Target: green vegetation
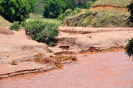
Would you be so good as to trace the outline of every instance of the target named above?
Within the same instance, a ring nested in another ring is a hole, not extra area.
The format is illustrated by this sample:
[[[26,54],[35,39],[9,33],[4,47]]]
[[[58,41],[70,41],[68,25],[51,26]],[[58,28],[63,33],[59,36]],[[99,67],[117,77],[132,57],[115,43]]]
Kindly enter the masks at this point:
[[[44,5],[43,2],[45,0],[39,0],[37,6],[36,5],[34,13],[37,14],[43,14]]]
[[[58,19],[62,21],[63,24],[63,19],[65,18],[65,14],[60,14],[58,18]]]
[[[72,11],[70,15],[72,16],[77,14],[83,11],[79,8],[75,8],[74,11]]]
[[[93,6],[100,5],[110,5],[114,6],[125,7],[130,4],[130,2],[133,0],[97,0],[94,4]]]
[[[131,21],[133,24],[133,1],[128,5],[126,6],[128,7],[126,7],[130,13],[131,14],[128,19],[130,23]]]
[[[90,20],[93,19],[92,13],[90,12],[82,12],[75,15],[72,15],[71,17],[71,15],[67,17],[66,16],[65,23],[69,22],[71,26],[85,26],[90,25],[88,24],[92,21]]]
[[[129,13],[125,12],[110,11],[98,11],[96,16],[92,24],[92,26],[99,27],[129,27],[130,26],[127,20],[128,16],[129,18]]]
[[[57,30],[58,28],[58,26],[52,23],[44,22],[43,21],[35,20],[36,21],[31,21],[24,23],[24,25],[23,26],[26,31],[26,35],[27,33],[30,37],[31,36],[32,39],[38,41],[39,42],[43,42],[50,46],[53,46],[54,44],[54,38],[58,36],[59,31]]]
[[[34,10],[38,9],[36,7],[38,4],[39,0],[26,0],[29,4],[31,7],[31,11],[34,12],[36,11]]]
[[[88,9],[93,5],[95,1],[98,1],[96,0],[88,0],[85,2],[84,2],[80,0],[79,1],[77,5],[78,8],[87,9]]]
[[[127,21],[127,18],[131,15],[127,12],[123,12],[111,11],[106,11],[102,10],[90,12],[89,9],[87,12],[83,12],[76,15],[66,17],[65,23],[69,22],[71,25],[72,26],[88,26],[103,27],[128,27],[132,25],[131,23]],[[94,16],[95,15],[97,16]]]
[[[65,12],[65,16],[69,16],[72,12],[72,10],[71,9],[67,9]]]
[[[17,21],[21,22],[26,20],[29,16],[29,15],[31,8],[27,1],[23,0],[16,0],[18,1],[14,0],[1,0],[0,3],[0,15],[10,22],[12,23],[16,21]]]
[[[86,9],[92,8],[90,7],[98,0],[90,0],[92,1],[88,1],[84,4],[86,4]]]
[[[128,40],[128,44],[126,46],[126,53],[130,58],[132,56],[133,58],[133,38],[132,38],[129,40],[128,38],[127,42]],[[128,12],[129,11],[131,15],[129,16],[128,21],[133,23],[133,0],[129,5],[128,4],[126,8],[128,8]]]
[[[133,38],[130,38],[132,39],[128,40],[127,39],[128,43],[126,46],[126,53],[130,58],[132,56],[133,58]]]
[[[40,14],[38,14],[30,13],[29,16],[30,16],[26,21],[26,22],[30,21],[39,20],[44,22],[48,22],[53,23],[57,25],[61,25],[61,20],[59,20],[56,18],[42,18],[44,17]]]
[[[70,9],[74,10],[76,8],[76,4],[75,4],[74,0],[62,0],[64,1],[66,5],[66,9]]]
[[[18,31],[20,29],[20,25],[19,22],[14,22],[10,27],[9,29],[11,30],[15,30]]]
[[[44,3],[44,11],[43,16],[46,18],[56,18],[62,13],[63,13],[66,7],[66,5],[64,1],[60,0],[45,0]]]

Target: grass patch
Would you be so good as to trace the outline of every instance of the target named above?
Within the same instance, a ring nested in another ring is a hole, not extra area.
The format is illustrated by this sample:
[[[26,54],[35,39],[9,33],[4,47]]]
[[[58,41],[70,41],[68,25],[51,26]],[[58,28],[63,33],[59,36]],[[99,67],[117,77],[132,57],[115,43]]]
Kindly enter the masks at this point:
[[[65,23],[68,24],[69,22],[70,26],[87,26],[102,27],[129,27],[133,25],[127,21],[127,19],[130,15],[130,13],[128,12],[124,12],[112,11],[106,10],[108,11],[100,10],[98,11],[91,11],[91,12],[87,14],[87,12],[83,12],[78,14],[74,16],[68,16],[66,19]]]
[[[92,24],[92,26],[99,27],[129,27],[130,25],[128,23],[127,18],[131,15],[127,12],[123,12],[111,11],[101,11],[101,10],[97,12],[97,15],[94,20]]]
[[[90,20],[93,19],[92,13],[91,12],[87,13],[89,12],[82,12],[80,13],[79,13],[73,16],[70,16],[66,17],[65,22],[65,23],[70,25],[71,26],[85,26],[90,25],[88,24],[92,21]]]
[[[11,23],[3,18],[3,17],[0,16],[0,27],[11,27],[9,26],[13,24]]]
[[[61,20],[49,18],[42,18],[44,17],[40,14],[35,14],[31,13],[29,14],[30,18],[27,19],[26,22],[30,21],[39,20],[44,22],[48,22],[53,23],[57,25],[61,25],[62,21],[61,23]],[[3,18],[3,17],[0,16],[0,27],[9,27],[13,24],[11,23]]]
[[[40,14],[35,14],[31,13],[29,14],[30,18],[26,20],[26,22],[30,21],[39,20],[44,22],[48,22],[53,23],[57,25],[61,25],[62,21],[61,23],[61,20],[50,18],[42,18],[44,17]]]
[[[93,6],[100,5],[109,5],[121,7],[125,7],[130,4],[132,0],[100,0],[96,1],[93,5]]]

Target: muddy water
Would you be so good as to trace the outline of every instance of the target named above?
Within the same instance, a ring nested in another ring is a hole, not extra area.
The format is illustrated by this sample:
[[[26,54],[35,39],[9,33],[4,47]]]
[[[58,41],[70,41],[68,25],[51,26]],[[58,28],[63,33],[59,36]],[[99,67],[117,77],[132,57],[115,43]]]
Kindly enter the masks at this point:
[[[31,75],[22,77],[19,77],[2,80],[0,82],[0,88],[133,88],[133,65],[132,58],[128,58],[124,53],[125,52],[107,52],[109,53],[90,54],[79,54],[77,55],[78,59],[78,61],[73,63],[67,64],[65,65],[63,69],[59,70],[54,70],[49,72],[41,73],[35,75]]]

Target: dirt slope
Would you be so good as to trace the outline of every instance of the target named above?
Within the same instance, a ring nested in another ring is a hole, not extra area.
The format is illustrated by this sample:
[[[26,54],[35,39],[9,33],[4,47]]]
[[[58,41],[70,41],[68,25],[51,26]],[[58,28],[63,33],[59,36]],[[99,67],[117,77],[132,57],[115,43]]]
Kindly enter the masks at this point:
[[[49,50],[47,45],[42,43],[39,43],[30,39],[30,37],[29,37],[25,34],[25,30],[22,29],[17,32],[18,31],[12,31],[7,28],[7,27],[4,27],[0,28],[0,39],[1,37],[0,42],[0,58],[4,59],[19,58],[23,57],[30,56],[34,55],[38,53],[49,54]]]
[[[58,37],[58,41],[56,46],[52,48],[51,48],[55,53],[70,52],[74,52],[78,53],[86,51],[93,52],[100,52],[115,48],[123,48],[125,47],[127,42],[124,42],[128,39],[132,38],[133,36],[133,28],[96,28],[80,27],[65,27],[63,26],[58,28],[60,29],[58,30],[62,31]]]

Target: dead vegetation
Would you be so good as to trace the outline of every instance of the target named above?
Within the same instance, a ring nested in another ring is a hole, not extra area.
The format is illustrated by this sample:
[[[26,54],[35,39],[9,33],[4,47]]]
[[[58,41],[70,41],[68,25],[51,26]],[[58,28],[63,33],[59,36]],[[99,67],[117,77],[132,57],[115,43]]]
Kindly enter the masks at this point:
[[[14,59],[11,63],[11,65],[17,65],[19,63],[15,60]]]
[[[57,67],[58,68],[62,68],[63,67],[63,63],[67,61],[77,61],[77,57],[73,56],[55,56],[43,58],[43,54],[39,53],[41,54],[38,54],[34,56],[35,58],[34,57],[34,62],[45,64],[49,64]]]

